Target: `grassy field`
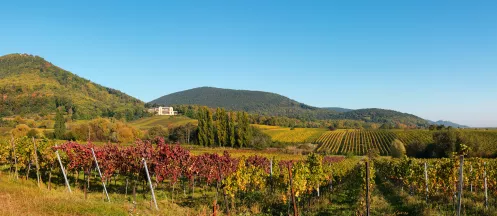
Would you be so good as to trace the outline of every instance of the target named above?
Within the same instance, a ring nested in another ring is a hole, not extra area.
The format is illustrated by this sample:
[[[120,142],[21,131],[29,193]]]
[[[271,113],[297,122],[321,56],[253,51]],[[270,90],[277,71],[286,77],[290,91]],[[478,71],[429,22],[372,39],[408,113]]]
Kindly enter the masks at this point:
[[[136,127],[141,130],[145,130],[157,125],[161,125],[161,126],[166,128],[171,127],[187,124],[188,123],[197,124],[197,120],[192,119],[184,116],[151,116],[153,117],[149,117],[143,118],[129,123],[132,125]]]
[[[133,204],[121,194],[112,193],[110,194],[112,202],[108,203],[103,200],[102,193],[94,192],[88,194],[88,199],[84,200],[84,193],[77,189],[73,188],[73,193],[69,194],[63,185],[49,191],[45,186],[39,189],[33,180],[14,180],[6,173],[0,173],[0,215],[169,215],[180,216],[187,215],[188,212],[196,212],[163,200],[159,202],[159,212],[149,208],[150,200],[139,200],[135,209]]]
[[[271,136],[272,140],[276,142],[287,143],[314,143],[321,135],[327,131],[327,129],[319,128],[294,128],[294,129],[283,127],[274,126],[258,125],[253,125],[259,128],[265,133]]]

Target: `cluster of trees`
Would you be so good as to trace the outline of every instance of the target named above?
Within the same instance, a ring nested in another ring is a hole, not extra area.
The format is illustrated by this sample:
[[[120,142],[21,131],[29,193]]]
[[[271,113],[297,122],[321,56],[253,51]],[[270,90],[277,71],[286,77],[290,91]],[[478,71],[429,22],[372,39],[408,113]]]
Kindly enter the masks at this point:
[[[433,143],[426,143],[418,139],[414,139],[408,143],[405,144],[406,152],[407,156],[421,158],[434,158],[451,157],[454,152],[459,152],[462,148],[462,146],[468,146],[471,150],[467,153],[471,157],[490,157],[492,158],[497,157],[497,151],[495,148],[495,143],[497,143],[497,135],[495,132],[479,131],[464,131],[452,129],[442,129],[432,132]]]
[[[245,112],[225,112],[227,111],[219,107],[214,114],[208,107],[202,107],[198,113],[197,141],[199,145],[212,147],[215,146],[244,147],[264,147],[271,143],[271,138],[267,135],[259,131],[257,128],[250,126],[249,115]]]
[[[197,139],[198,127],[190,122],[186,124],[168,128],[164,128],[164,127],[160,125],[156,125],[148,129],[146,133],[143,138],[150,140],[152,140],[158,137],[162,138],[167,141],[174,143],[178,143],[191,144],[198,143]]]
[[[393,118],[398,118],[398,120],[384,119],[380,117],[375,117],[374,122],[370,121],[366,121],[366,117],[362,119],[355,115],[351,114],[342,117],[342,119],[333,117],[332,119],[323,120],[319,120],[315,118],[297,118],[284,116],[256,114],[248,114],[248,117],[250,124],[256,124],[276,126],[296,128],[326,128],[331,127],[339,129],[400,129],[424,127],[424,125],[421,121],[416,124],[408,123],[416,117],[407,116],[406,119],[402,119],[403,114],[393,115],[392,113]],[[188,117],[198,119],[202,109],[202,106],[194,105],[178,105],[173,108]],[[370,112],[365,112],[357,111],[362,115],[370,114]],[[387,115],[380,110],[379,112],[383,115]],[[386,113],[393,112],[395,111],[386,111]],[[346,119],[346,117],[350,117],[352,119]],[[372,116],[381,116],[379,114]],[[210,108],[213,112],[215,109]]]
[[[79,123],[71,126],[66,134],[65,132],[65,140],[87,140],[108,142],[127,143],[132,142],[136,139],[142,137],[142,132],[129,125],[116,119],[110,118],[97,118],[85,123]],[[57,138],[57,131],[55,128],[55,135]]]
[[[438,131],[447,129],[449,130],[453,128],[452,126],[447,126],[447,127],[444,125],[435,125],[431,124],[433,125],[429,125],[428,129],[431,131],[435,131],[438,130]]]

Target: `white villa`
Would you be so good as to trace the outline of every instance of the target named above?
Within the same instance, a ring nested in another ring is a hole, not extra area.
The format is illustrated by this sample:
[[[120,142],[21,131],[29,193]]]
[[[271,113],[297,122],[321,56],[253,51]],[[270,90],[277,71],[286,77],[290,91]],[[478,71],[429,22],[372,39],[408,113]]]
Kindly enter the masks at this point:
[[[173,107],[166,107],[158,106],[160,107],[152,108],[148,109],[148,112],[153,113],[156,115],[177,115],[178,113],[178,112],[173,110]]]

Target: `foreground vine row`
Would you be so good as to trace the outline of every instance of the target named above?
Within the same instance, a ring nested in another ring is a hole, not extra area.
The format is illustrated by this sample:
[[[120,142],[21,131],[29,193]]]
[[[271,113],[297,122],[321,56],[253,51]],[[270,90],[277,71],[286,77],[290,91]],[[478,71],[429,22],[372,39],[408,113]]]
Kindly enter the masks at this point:
[[[49,188],[55,175],[61,177],[59,164],[55,152],[60,153],[62,163],[69,176],[78,176],[83,172],[84,182],[70,182],[74,186],[82,186],[85,192],[89,191],[90,178],[99,178],[95,172],[96,165],[92,150],[102,172],[102,182],[110,183],[117,178],[120,182],[127,182],[122,191],[128,191],[128,181],[135,200],[138,186],[147,181],[143,160],[145,160],[151,177],[153,189],[169,191],[171,199],[178,196],[177,191],[183,189],[184,195],[189,194],[190,199],[211,197],[227,212],[237,212],[240,206],[248,206],[259,197],[265,197],[263,205],[273,213],[287,213],[285,206],[294,206],[290,212],[297,212],[304,207],[305,202],[319,197],[345,182],[351,190],[355,190],[359,210],[363,211],[365,203],[366,179],[364,162],[359,159],[349,159],[311,154],[303,160],[280,160],[254,155],[236,158],[227,153],[194,155],[179,145],[166,144],[162,138],[151,141],[139,140],[133,145],[123,147],[111,144],[96,147],[93,143],[81,144],[71,141],[58,146],[49,140],[33,140],[26,138],[14,140],[8,145],[2,145],[2,164],[7,165],[13,175],[28,178],[39,172],[40,181],[48,182]],[[371,164],[370,190],[374,184],[374,172]]]

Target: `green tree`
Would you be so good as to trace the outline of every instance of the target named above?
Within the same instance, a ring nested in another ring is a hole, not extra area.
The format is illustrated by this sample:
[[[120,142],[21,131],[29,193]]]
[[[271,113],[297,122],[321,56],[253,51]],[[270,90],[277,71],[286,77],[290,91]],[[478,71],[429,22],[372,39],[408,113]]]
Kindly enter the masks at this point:
[[[225,146],[227,141],[228,126],[228,122],[226,121],[227,117],[226,118],[227,115],[225,110],[221,108],[217,108],[216,113],[216,138],[217,141],[219,146]]]
[[[425,153],[427,145],[422,142],[419,138],[415,138],[406,145],[406,152],[407,156],[412,157],[426,157]]]
[[[237,122],[235,131],[236,137],[236,144],[238,147],[242,147],[244,146],[244,142],[243,138],[244,130],[243,124],[239,123],[241,122],[243,117],[241,112],[237,112],[236,117],[237,115],[238,124]]]
[[[391,155],[391,156],[395,158],[399,158],[403,157],[406,153],[406,150],[404,145],[400,140],[396,139],[391,143],[390,149]]]
[[[165,129],[160,125],[156,125],[149,129],[147,134],[149,139],[153,139],[157,137],[161,137],[166,139],[167,140],[169,135],[167,130]]]
[[[58,139],[63,139],[66,131],[65,120],[62,112],[58,109],[57,110],[55,119],[54,130],[55,138]]]
[[[208,146],[213,147],[215,144],[215,129],[212,112],[206,107],[205,106],[206,126],[207,138],[207,142]]]
[[[198,130],[197,137],[199,145],[204,146],[208,145],[207,144],[207,140],[206,123],[204,114],[203,109],[197,114],[198,121],[197,132]]]
[[[432,156],[433,155],[437,157],[449,157],[453,154],[452,153],[456,151],[457,135],[453,130],[448,130],[446,131],[438,131],[434,133],[433,134],[434,145],[433,152]]]
[[[251,142],[252,138],[252,131],[250,125],[248,114],[249,113],[243,112],[242,115],[242,119],[241,124],[243,127],[243,145],[246,146]]]
[[[228,131],[229,129],[228,135],[229,145],[232,147],[234,147],[236,143],[236,136],[235,132],[236,130],[235,115],[236,114],[232,113],[228,116]]]

